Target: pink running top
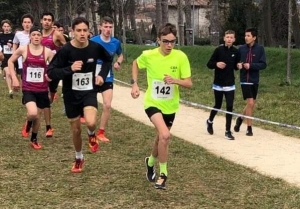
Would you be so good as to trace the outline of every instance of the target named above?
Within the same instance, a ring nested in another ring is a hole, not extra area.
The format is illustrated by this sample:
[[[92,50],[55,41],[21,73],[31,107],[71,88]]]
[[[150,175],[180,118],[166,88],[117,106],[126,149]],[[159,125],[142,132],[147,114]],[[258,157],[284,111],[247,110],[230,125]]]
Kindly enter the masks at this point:
[[[44,92],[48,92],[48,82],[45,78],[45,75],[47,71],[47,65],[45,59],[45,47],[43,47],[43,52],[39,55],[32,55],[29,48],[29,44],[27,47],[27,55],[26,59],[23,63],[22,78],[22,91]]]
[[[46,47],[52,50],[53,51],[55,51],[55,53],[61,48],[57,46],[56,46],[54,42],[53,43],[53,38],[55,30],[54,30],[50,33],[51,34],[47,36],[43,36],[42,39],[41,44]]]

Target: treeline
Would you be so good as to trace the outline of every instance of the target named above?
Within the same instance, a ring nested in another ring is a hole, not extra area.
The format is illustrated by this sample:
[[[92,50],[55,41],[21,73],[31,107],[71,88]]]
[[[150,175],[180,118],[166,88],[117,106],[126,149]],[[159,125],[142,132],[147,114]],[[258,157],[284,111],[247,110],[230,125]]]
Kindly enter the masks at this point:
[[[214,41],[219,42],[225,30],[232,29],[236,31],[237,35],[237,40],[236,44],[242,44],[244,41],[244,30],[248,27],[257,27],[259,30],[259,42],[267,46],[286,46],[288,37],[288,19],[289,11],[288,9],[289,1],[292,3],[292,41],[295,47],[300,48],[300,43],[299,16],[297,0],[204,0],[201,1],[207,2],[207,17],[211,22],[207,27],[217,30],[219,35],[217,39],[211,34],[210,40],[213,45],[218,44],[211,41]],[[39,24],[40,14],[44,11],[48,11],[53,12],[57,21],[64,25],[70,25],[73,18],[79,15],[83,15],[92,20],[95,33],[97,33],[97,28],[95,24],[95,13],[101,16],[110,15],[115,21],[115,36],[121,37],[125,30],[135,41],[138,44],[142,42],[140,33],[137,29],[136,15],[145,13],[149,14],[149,8],[143,8],[140,0],[48,0],[0,0],[0,20],[5,19],[10,19],[16,27],[21,27],[20,18],[22,14],[30,13],[34,16],[36,24]],[[200,1],[200,0],[152,0],[155,10],[150,14],[153,20],[152,33],[155,33],[156,29],[162,24],[168,21],[168,4],[178,4],[178,10],[179,14],[178,23],[183,24],[183,19],[181,15],[185,15],[186,24],[190,23],[193,3]],[[188,34],[185,42],[188,46],[194,44],[190,41],[194,38]],[[179,34],[184,34],[181,28],[179,28]]]

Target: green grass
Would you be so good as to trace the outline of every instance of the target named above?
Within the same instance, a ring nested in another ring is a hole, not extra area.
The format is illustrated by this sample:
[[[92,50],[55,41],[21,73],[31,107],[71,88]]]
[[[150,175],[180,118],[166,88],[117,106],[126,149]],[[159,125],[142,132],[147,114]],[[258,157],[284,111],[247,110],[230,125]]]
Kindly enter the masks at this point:
[[[266,120],[293,125],[300,127],[299,107],[300,101],[300,95],[299,91],[300,81],[300,72],[298,63],[300,63],[300,54],[299,50],[294,50],[292,56],[292,85],[285,85],[286,69],[286,49],[266,48],[267,61],[268,65],[267,69],[261,71],[260,84],[256,107],[253,116]],[[215,47],[207,46],[199,47],[180,47],[189,57],[192,69],[192,77],[193,85],[192,89],[182,89],[181,94],[182,99],[194,102],[211,107],[214,105],[214,101],[213,92],[211,88],[213,80],[213,71],[208,69],[206,65]],[[131,76],[131,68],[130,63],[144,50],[150,48],[146,46],[140,47],[133,45],[127,45],[127,58],[128,62],[122,66],[122,70],[116,73],[116,78],[129,83]],[[270,130],[289,136],[300,137],[300,131],[295,129],[280,127],[266,123],[254,122],[254,126],[258,126]],[[245,105],[245,102],[242,97],[241,89],[239,83],[239,72],[236,72],[236,85],[237,89],[235,95],[234,112],[241,113]],[[144,71],[140,71],[139,80],[140,87],[146,89],[146,75]],[[223,103],[222,109],[226,110],[225,103]]]
[[[170,148],[169,169],[169,177],[166,191],[159,191],[154,189],[153,183],[147,182],[145,176],[144,157],[150,153],[154,132],[153,128],[137,122],[116,111],[112,111],[112,115],[107,131],[112,143],[106,144],[101,144],[99,152],[93,154],[89,153],[85,131],[82,134],[84,141],[83,151],[86,161],[83,174],[72,174],[70,170],[74,155],[68,121],[62,113],[62,99],[57,100],[53,106],[53,120],[52,124],[55,130],[55,136],[52,140],[44,138],[45,126],[43,121],[39,135],[39,141],[43,144],[43,149],[37,151],[30,148],[28,139],[21,138],[21,128],[25,119],[25,109],[21,104],[21,96],[19,92],[13,100],[9,100],[4,81],[0,80],[1,115],[0,122],[1,131],[0,136],[0,208],[89,208],[175,208],[238,209],[244,208],[251,209],[266,209],[299,208],[300,202],[300,189],[290,185],[282,180],[266,177],[249,169],[215,156],[198,146],[186,142],[173,136]]]

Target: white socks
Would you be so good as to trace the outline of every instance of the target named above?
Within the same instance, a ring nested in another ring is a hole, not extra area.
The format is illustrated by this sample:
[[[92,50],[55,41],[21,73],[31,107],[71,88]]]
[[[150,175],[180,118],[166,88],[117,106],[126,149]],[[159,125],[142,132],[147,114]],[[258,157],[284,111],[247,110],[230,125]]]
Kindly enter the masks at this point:
[[[88,131],[88,135],[94,135],[95,133],[95,131],[90,131],[88,128],[87,133]]]
[[[83,159],[83,154],[81,150],[80,152],[76,152],[76,159]]]

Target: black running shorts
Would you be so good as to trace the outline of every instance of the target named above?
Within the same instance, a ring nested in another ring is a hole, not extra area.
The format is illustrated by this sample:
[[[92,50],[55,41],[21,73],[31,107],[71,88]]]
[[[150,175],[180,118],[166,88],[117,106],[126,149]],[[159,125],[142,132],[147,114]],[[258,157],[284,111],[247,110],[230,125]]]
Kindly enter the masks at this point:
[[[48,92],[37,92],[27,91],[23,91],[22,104],[24,104],[24,105],[29,102],[35,102],[38,108],[42,109],[51,107],[50,106],[50,101],[49,97]]]
[[[173,122],[175,118],[175,113],[169,114],[163,114],[160,109],[159,109],[155,107],[150,107],[146,109],[145,110],[145,111],[150,120],[151,120],[151,118],[154,114],[158,113],[162,114],[163,118],[164,121],[167,127],[171,128],[173,124]]]
[[[241,87],[243,95],[244,100],[248,99],[249,98],[254,98],[252,99],[256,100],[258,92],[258,86],[259,86],[258,84],[248,85],[243,84],[242,86],[241,84]]]

